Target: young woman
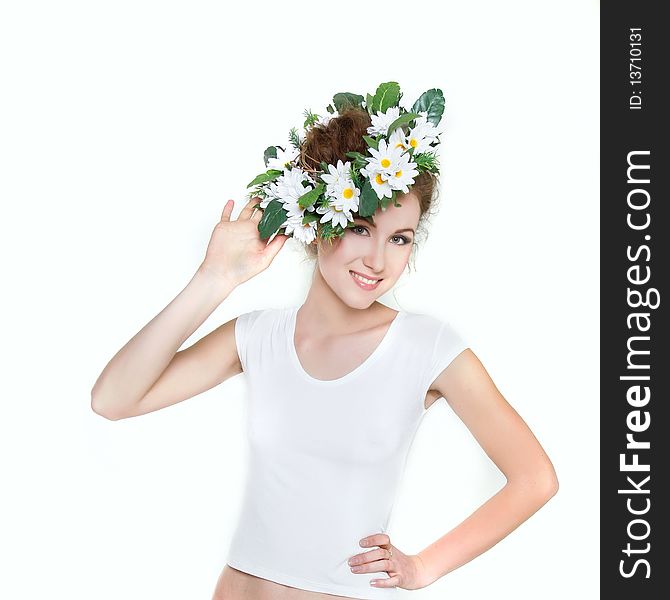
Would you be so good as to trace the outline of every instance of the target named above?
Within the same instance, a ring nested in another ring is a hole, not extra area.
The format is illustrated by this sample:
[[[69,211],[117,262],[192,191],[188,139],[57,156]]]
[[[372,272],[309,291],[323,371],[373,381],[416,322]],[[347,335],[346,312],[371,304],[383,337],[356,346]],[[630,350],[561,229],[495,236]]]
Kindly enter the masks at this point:
[[[354,214],[343,235],[326,244],[318,237],[305,246],[315,262],[311,287],[302,306],[251,311],[227,322],[184,350],[179,347],[236,288],[268,267],[288,237],[279,233],[267,244],[258,229],[264,211],[256,207],[260,198],[253,198],[232,221],[233,201],[229,199],[211,237],[204,261],[182,292],[111,359],[92,390],[92,410],[114,420],[145,414],[193,397],[244,371],[249,383],[250,470],[243,509],[228,560],[215,588],[214,600],[322,600],[326,598],[393,598],[399,588],[411,590],[425,587],[487,550],[525,521],[554,495],[559,487],[552,464],[528,426],[503,397],[474,353],[448,324],[430,316],[392,310],[376,300],[392,288],[409,263],[418,233],[435,198],[435,177],[422,172],[407,193],[397,194],[397,201],[367,219]],[[504,487],[457,527],[414,556],[394,546],[385,530],[409,447],[425,411],[443,396],[508,480]],[[348,111],[311,130],[301,153],[314,165],[347,159],[347,152],[357,151],[371,121],[366,111]]]

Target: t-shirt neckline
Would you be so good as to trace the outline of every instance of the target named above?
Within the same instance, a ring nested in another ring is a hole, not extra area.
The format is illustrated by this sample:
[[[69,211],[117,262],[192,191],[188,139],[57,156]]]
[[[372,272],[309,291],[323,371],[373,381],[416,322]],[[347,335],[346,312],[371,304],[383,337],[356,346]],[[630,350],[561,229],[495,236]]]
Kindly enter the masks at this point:
[[[338,378],[330,380],[324,380],[313,377],[304,369],[299,359],[295,345],[295,334],[297,319],[297,312],[301,306],[295,306],[290,309],[288,328],[288,339],[289,355],[297,373],[304,379],[309,382],[319,385],[337,385],[348,381],[368,368],[382,355],[385,349],[391,342],[395,335],[398,323],[405,315],[405,311],[399,310],[397,314],[392,321],[382,339],[370,355],[360,364],[351,371]]]

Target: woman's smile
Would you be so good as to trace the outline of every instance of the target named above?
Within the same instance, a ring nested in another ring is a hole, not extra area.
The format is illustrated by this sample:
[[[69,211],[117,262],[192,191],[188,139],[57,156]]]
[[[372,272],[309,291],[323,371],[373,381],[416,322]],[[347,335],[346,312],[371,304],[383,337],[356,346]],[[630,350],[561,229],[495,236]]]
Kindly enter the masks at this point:
[[[350,270],[349,272],[357,285],[363,289],[368,290],[373,290],[377,288],[382,279],[376,279],[368,278],[363,276],[357,272]]]

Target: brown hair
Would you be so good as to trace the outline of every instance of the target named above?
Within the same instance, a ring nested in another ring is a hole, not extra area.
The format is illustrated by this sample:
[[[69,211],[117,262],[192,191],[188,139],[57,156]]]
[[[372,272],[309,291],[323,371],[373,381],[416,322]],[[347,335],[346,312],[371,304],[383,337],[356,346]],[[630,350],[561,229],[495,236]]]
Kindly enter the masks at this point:
[[[338,160],[345,162],[350,159],[345,153],[354,151],[367,154],[368,145],[363,138],[372,122],[366,109],[350,108],[332,119],[325,125],[316,125],[308,130],[300,151],[300,163],[302,168],[308,172],[321,170],[320,164],[322,161],[328,164],[336,165]],[[418,199],[420,207],[420,216],[417,235],[425,235],[425,223],[433,212],[439,195],[439,177],[429,172],[424,172],[417,176],[410,190]],[[316,258],[318,251],[316,244],[308,244],[305,249],[309,258]],[[319,247],[323,242],[317,235],[316,241]],[[415,240],[412,250],[413,257],[417,245]]]

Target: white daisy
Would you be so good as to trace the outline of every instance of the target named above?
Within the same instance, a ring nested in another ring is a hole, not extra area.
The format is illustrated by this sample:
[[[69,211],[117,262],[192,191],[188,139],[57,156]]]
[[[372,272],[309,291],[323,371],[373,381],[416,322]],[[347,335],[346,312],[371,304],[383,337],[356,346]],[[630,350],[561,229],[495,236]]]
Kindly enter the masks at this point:
[[[388,128],[394,120],[395,121],[399,116],[400,107],[391,107],[384,113],[377,112],[375,115],[371,115],[371,119],[372,125],[366,129],[369,135],[377,135],[379,134],[386,135]]]
[[[313,183],[304,171],[296,166],[291,169],[284,169],[283,174],[270,184],[268,193],[279,200],[285,203],[297,200],[301,196],[313,188]],[[310,183],[306,188],[303,184],[303,182]]]
[[[350,181],[350,171],[351,165],[349,161],[343,164],[342,160],[338,160],[337,165],[338,166],[328,165],[329,173],[325,173],[321,175],[321,179],[326,183],[326,189],[329,194],[334,193],[337,187]]]
[[[386,197],[392,198],[392,189],[388,182],[389,175],[381,171],[373,172],[369,177],[371,184],[371,186],[376,193],[379,199]],[[363,173],[363,169],[361,169],[361,173]]]
[[[369,171],[382,171],[388,173],[394,172],[401,158],[403,151],[400,147],[390,147],[385,139],[381,138],[377,149],[371,148],[368,149],[372,157],[367,157],[368,164],[363,168]]]
[[[339,224],[345,229],[348,221],[353,221],[353,216],[347,207],[336,205],[338,204],[331,203],[326,207],[320,206],[316,209],[317,213],[324,214],[320,220],[321,224],[328,221],[332,221],[333,226]]]
[[[419,116],[415,120],[415,126],[418,125],[428,124],[432,129],[436,136],[442,133],[442,126],[444,122],[441,120],[438,126],[436,126],[431,122],[427,120],[427,111],[419,111]]]
[[[316,225],[316,221],[312,221],[306,225],[303,224],[303,215],[298,214],[294,214],[289,216],[282,226],[286,226],[285,233],[287,235],[293,235],[294,238],[306,244],[311,243],[316,237],[317,230]]]
[[[415,154],[429,151],[432,147],[431,145],[435,140],[435,135],[431,129],[433,127],[431,123],[415,126],[409,133],[407,137],[408,145],[413,148]]]
[[[315,210],[314,205],[312,205],[306,208],[302,208],[298,203],[297,199],[283,202],[283,207],[287,212],[287,217],[299,216],[301,219],[304,215],[305,211],[312,212]]]
[[[403,152],[409,148],[406,136],[401,126],[393,131],[389,137],[388,142],[388,147],[393,148],[400,148]]]
[[[407,152],[401,157],[401,161],[396,171],[389,176],[388,183],[391,188],[395,190],[401,190],[405,193],[409,193],[409,187],[407,186],[413,185],[415,176],[419,174],[419,172],[416,168],[416,163],[410,161]]]
[[[267,165],[268,169],[277,169],[282,170],[286,168],[288,164],[292,163],[299,154],[299,150],[291,145],[282,151],[281,148],[276,148],[277,158],[268,158],[268,163]]]
[[[431,149],[431,144],[436,141],[436,138],[439,133],[438,129],[434,126],[432,122],[427,121],[427,113],[423,110],[415,120],[415,127],[411,129],[407,137],[407,144],[414,149],[415,154],[427,151]]]
[[[354,184],[352,180],[349,179],[338,186],[329,197],[329,203],[334,205],[339,208],[346,210],[354,211],[354,212],[358,210],[360,191]]]

